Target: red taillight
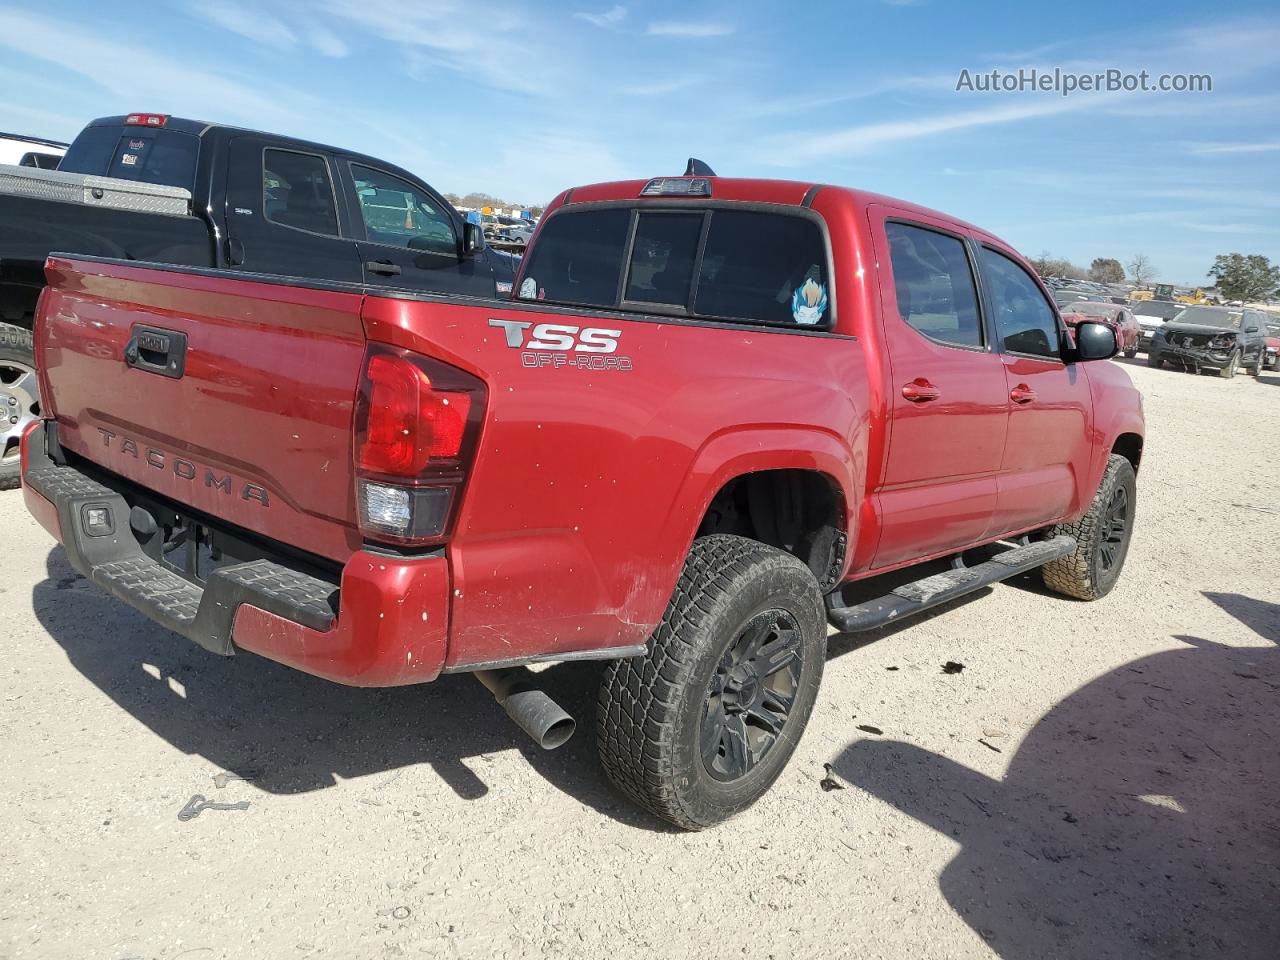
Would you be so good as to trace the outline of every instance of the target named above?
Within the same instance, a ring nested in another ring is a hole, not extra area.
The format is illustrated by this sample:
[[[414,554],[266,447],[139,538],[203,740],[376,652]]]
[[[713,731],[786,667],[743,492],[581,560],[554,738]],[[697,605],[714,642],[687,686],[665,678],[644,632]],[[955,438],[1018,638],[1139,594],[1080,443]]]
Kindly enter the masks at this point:
[[[136,125],[154,127],[164,127],[169,117],[168,115],[149,113],[134,113],[126,116],[125,121],[125,125]]]
[[[486,396],[483,382],[459,369],[411,352],[373,343],[367,351],[356,415],[356,442],[357,496],[361,526],[368,535],[401,543],[420,543],[442,539],[447,529],[457,488],[461,486],[474,447]]]
[[[460,453],[471,403],[470,393],[434,388],[428,372],[408,359],[392,354],[378,353],[369,357],[365,375],[368,393],[367,421],[363,441],[358,452],[358,466],[362,471],[404,477],[418,477],[433,460],[456,458]]]

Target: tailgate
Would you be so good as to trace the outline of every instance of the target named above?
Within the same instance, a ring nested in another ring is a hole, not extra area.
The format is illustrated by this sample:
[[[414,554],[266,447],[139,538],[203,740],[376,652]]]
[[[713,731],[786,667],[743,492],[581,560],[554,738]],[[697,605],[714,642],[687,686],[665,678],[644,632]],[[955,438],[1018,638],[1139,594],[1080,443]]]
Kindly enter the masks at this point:
[[[44,382],[45,413],[55,418],[62,447],[170,499],[276,541],[343,562],[361,543],[354,513],[352,415],[366,341],[360,318],[362,294],[126,265],[53,257],[47,268],[49,286],[40,306],[36,348]]]

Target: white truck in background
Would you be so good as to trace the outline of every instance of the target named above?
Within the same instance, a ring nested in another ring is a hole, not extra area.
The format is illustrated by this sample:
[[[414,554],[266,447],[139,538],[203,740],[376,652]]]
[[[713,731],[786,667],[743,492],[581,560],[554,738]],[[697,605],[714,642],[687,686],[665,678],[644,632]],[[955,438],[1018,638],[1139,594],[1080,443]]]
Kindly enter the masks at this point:
[[[59,161],[65,153],[69,145],[63,142],[0,132],[0,165],[10,165],[32,167],[43,169],[56,169]]]

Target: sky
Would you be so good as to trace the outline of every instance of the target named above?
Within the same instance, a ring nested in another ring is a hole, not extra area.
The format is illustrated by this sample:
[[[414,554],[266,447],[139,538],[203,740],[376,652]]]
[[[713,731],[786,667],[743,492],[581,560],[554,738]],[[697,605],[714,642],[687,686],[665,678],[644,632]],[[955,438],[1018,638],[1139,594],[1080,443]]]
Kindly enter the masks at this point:
[[[1085,265],[1095,257],[1148,256],[1164,281],[1198,285],[1219,253],[1263,254],[1280,263],[1280,9],[1271,1],[1037,4],[948,0],[814,0],[794,5],[737,0],[673,2],[430,0],[248,0],[93,3],[59,0],[13,5],[0,1],[0,130],[70,140],[90,118],[134,111],[160,112],[290,134],[365,152],[404,166],[444,192],[482,191],[527,204],[543,203],[575,183],[682,173],[687,156],[699,156],[725,176],[773,177],[860,187],[942,210],[996,233],[1030,257],[1047,251]],[[956,90],[960,76],[1023,69],[1211,74],[1212,92],[1019,92]]]

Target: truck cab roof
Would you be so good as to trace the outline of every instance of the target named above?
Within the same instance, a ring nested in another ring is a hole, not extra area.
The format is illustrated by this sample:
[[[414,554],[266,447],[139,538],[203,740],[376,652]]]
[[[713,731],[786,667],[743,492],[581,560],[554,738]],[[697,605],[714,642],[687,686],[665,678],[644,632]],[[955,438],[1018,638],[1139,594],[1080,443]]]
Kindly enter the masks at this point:
[[[992,236],[986,231],[948,214],[906,201],[864,190],[809,181],[796,181],[764,178],[700,177],[681,176],[638,180],[611,181],[575,187],[564,192],[548,209],[570,204],[659,199],[663,197],[642,195],[642,191],[656,179],[673,180],[707,180],[710,185],[710,194],[704,197],[684,195],[692,203],[702,200],[770,204],[811,207],[820,194],[831,192],[843,194],[856,206],[863,207],[875,204],[882,204],[930,218],[944,220],[986,236]]]
[[[160,129],[193,135],[203,140],[217,136],[233,137],[240,136],[252,136],[261,137],[281,146],[307,152],[327,153],[385,170],[415,182],[422,182],[420,177],[383,159],[342,148],[300,138],[230,125],[160,114],[127,114],[116,116],[97,118],[86,125],[85,130],[100,127],[137,127],[141,129]],[[150,124],[129,121],[136,117],[163,117],[163,124]]]

